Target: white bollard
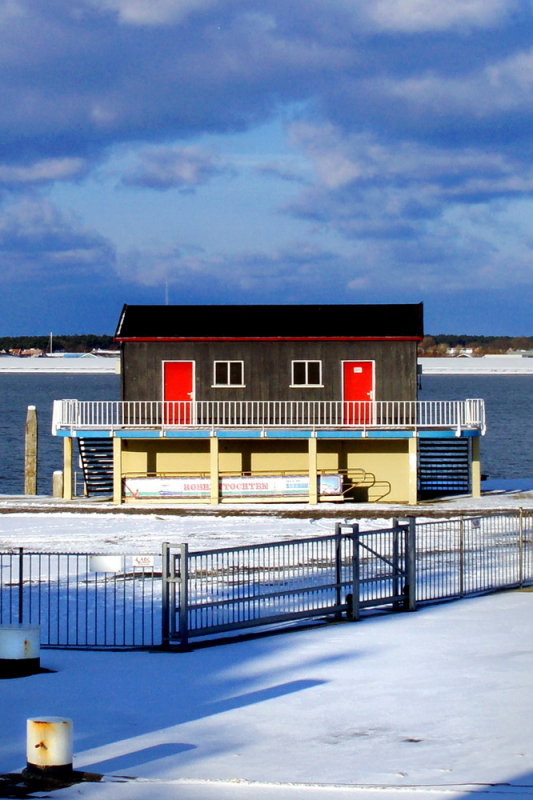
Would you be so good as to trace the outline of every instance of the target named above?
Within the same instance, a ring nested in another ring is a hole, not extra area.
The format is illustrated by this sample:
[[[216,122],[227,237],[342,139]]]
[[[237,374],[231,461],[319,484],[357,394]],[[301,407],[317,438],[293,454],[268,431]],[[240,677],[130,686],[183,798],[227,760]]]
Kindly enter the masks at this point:
[[[53,472],[52,479],[52,494],[53,498],[63,498],[63,483],[64,485],[63,476],[63,470],[58,470]]]
[[[72,774],[72,720],[67,718],[51,716],[47,717],[33,717],[27,720],[27,768],[29,772],[42,776],[63,777]]]
[[[40,626],[20,624],[0,625],[0,677],[20,677],[34,674],[40,671]]]

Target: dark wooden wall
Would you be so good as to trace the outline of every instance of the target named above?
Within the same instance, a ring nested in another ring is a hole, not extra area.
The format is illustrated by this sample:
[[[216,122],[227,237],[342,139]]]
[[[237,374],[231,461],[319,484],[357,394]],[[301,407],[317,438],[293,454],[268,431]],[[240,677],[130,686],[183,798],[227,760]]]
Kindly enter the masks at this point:
[[[339,400],[342,396],[342,360],[375,360],[375,400],[415,400],[417,396],[417,343],[412,341],[302,342],[285,341],[281,342],[125,342],[122,347],[122,391],[124,400],[158,400],[162,398],[162,362],[166,360],[190,360],[196,363],[196,400]],[[323,388],[290,388],[292,360],[322,360]],[[212,388],[214,360],[244,360],[244,388]]]

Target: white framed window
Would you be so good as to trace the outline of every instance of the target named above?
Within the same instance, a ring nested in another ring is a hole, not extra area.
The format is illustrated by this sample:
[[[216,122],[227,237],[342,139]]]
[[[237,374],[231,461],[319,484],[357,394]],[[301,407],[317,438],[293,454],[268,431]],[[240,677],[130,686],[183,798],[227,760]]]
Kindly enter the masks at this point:
[[[322,362],[319,360],[298,360],[292,361],[291,370],[291,387],[322,387]]]
[[[244,361],[214,361],[213,366],[213,387],[244,387]]]

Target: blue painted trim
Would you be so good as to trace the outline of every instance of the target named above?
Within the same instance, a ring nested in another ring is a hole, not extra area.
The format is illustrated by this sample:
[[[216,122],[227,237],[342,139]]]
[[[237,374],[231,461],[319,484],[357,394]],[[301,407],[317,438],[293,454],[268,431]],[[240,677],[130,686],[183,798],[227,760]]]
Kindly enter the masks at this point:
[[[277,430],[269,429],[266,432],[266,438],[271,439],[308,439],[312,438],[312,432],[309,430],[275,429]]]
[[[210,438],[210,430],[194,430],[190,431],[172,430],[165,430],[163,436],[164,438],[185,439],[206,439]]]
[[[63,438],[110,438],[114,437],[122,439],[157,439],[164,438],[187,439],[208,439],[212,434],[212,430],[114,430],[82,430],[60,429],[56,431],[55,436]],[[225,430],[221,429],[214,432],[215,437],[222,439],[307,439],[312,438],[313,434],[311,430],[292,429],[267,429],[264,433],[259,429],[253,429]],[[369,430],[365,432],[358,430],[328,430],[320,429],[315,432],[316,439],[336,440],[363,439],[409,439],[416,435],[413,430]],[[417,434],[419,438],[432,439],[477,438],[481,436],[481,431],[477,429],[462,429],[458,437],[456,430],[419,430]]]
[[[96,431],[92,430],[90,431],[78,430],[76,433],[76,437],[81,439],[90,438],[110,438],[113,436],[113,432],[110,430],[104,430]]]
[[[345,430],[347,431],[334,430],[330,431],[326,430],[318,430],[316,434],[317,438],[322,439],[358,439],[363,438],[362,431],[353,431]]]
[[[375,430],[369,430],[367,433],[367,438],[372,439],[409,439],[414,437],[414,431],[404,430],[393,430],[389,431]]]
[[[256,439],[261,438],[261,430],[217,430],[215,433],[216,437],[222,439]]]
[[[135,431],[131,431],[121,430],[114,433],[115,437],[121,439],[160,439],[161,435],[159,431],[155,430]]]
[[[481,431],[473,429],[468,429],[460,431],[460,436],[457,436],[456,431],[452,430],[442,431],[434,431],[424,430],[419,432],[419,438],[434,439],[444,439],[467,438],[475,438],[481,436]]]

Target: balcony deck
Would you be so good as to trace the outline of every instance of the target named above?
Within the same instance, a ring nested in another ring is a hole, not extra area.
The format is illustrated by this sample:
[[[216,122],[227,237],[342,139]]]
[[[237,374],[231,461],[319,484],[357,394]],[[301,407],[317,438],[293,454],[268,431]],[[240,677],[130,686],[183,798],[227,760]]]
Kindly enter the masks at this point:
[[[84,401],[65,399],[54,401],[52,433],[57,436],[101,435],[127,437],[206,437],[215,435],[239,438],[270,437],[307,438],[311,436],[334,438],[368,436],[386,436],[397,437],[448,432],[452,435],[483,435],[486,429],[484,400],[468,399],[460,401],[374,401],[356,402],[330,401],[204,401],[178,402],[152,401]]]

